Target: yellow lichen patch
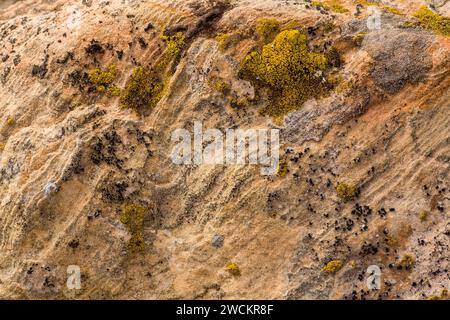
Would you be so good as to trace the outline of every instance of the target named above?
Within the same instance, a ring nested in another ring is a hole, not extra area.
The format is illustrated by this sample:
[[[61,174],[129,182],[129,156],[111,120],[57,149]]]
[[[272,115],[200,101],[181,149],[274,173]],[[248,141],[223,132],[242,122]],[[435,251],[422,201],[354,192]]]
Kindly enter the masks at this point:
[[[425,222],[428,218],[429,213],[428,212],[424,210],[425,211],[420,212],[419,217],[419,218],[421,222]]]
[[[6,121],[7,125],[12,126],[15,124],[15,120],[13,118],[9,117],[8,117]]]
[[[107,97],[114,97],[119,96],[121,91],[119,87],[115,85],[111,86],[106,90],[106,93]]]
[[[107,96],[110,97],[118,96],[120,93],[120,89],[116,86],[112,85],[117,75],[117,70],[116,65],[112,64],[113,65],[109,65],[106,71],[102,71],[102,70],[98,68],[89,70],[88,73],[88,77],[90,81],[96,88],[97,92],[104,93],[106,92]]]
[[[231,274],[231,275],[235,276],[239,276],[241,273],[239,268],[237,264],[231,262],[226,265],[225,270]]]
[[[96,85],[103,86],[108,86],[114,81],[117,74],[117,72],[116,65],[113,64],[109,66],[108,67],[106,71],[102,71],[101,69],[95,68],[97,69],[92,69],[88,71],[88,77],[91,83]]]
[[[215,37],[215,39],[218,43],[220,47],[222,50],[226,50],[228,47],[230,43],[231,34],[222,33],[218,33]]]
[[[333,31],[335,27],[334,23],[330,21],[326,21],[323,25],[324,30],[325,32],[329,32]]]
[[[229,84],[225,81],[221,79],[218,79],[214,84],[214,86],[215,90],[225,95],[229,93],[230,89],[231,89]]]
[[[400,261],[399,264],[402,268],[409,269],[413,267],[415,263],[416,260],[415,259],[412,255],[408,254],[405,254]]]
[[[435,32],[446,36],[450,36],[450,18],[435,13],[426,6],[422,6],[413,16],[418,19],[418,25],[424,28],[431,30]]]
[[[326,56],[323,54],[311,52],[308,47],[307,38],[305,34],[297,30],[284,30],[275,37],[274,41],[264,46],[261,52],[254,51],[247,55],[241,63],[240,76],[250,81],[257,87],[264,87],[269,89],[269,103],[261,112],[261,114],[276,117],[281,116],[302,106],[304,102],[311,98],[320,96],[324,90],[322,73],[326,70],[328,62]]]
[[[338,197],[339,197],[345,200],[349,200],[353,198],[355,195],[357,190],[355,186],[342,182],[337,185],[336,190]]]
[[[450,297],[449,293],[447,289],[443,289],[439,295],[435,295],[428,297],[427,296],[427,300],[449,300],[450,298]]]
[[[261,40],[265,43],[272,41],[275,36],[280,32],[280,23],[278,20],[270,18],[262,18],[257,20],[256,25],[256,30]]]
[[[143,234],[144,221],[146,210],[145,208],[139,205],[131,204],[132,205],[127,205],[123,208],[122,213],[120,217],[120,221],[127,226],[128,231],[131,236],[127,245],[129,251],[132,253],[142,252],[145,248],[145,244]]]
[[[342,268],[343,264],[344,263],[340,260],[333,260],[329,262],[323,267],[323,270],[328,273],[334,273],[338,271]]]
[[[332,90],[338,94],[340,94],[352,88],[353,86],[351,81],[346,80],[339,74],[331,74],[327,76],[327,82],[331,84],[334,89]]]
[[[170,36],[164,34],[165,30],[164,29],[160,38],[165,42],[166,46],[166,51],[164,59],[161,63],[160,68],[163,69],[173,61],[178,59],[181,52],[185,44],[185,34],[182,32],[176,32],[174,35]]]
[[[386,12],[393,14],[398,15],[404,16],[405,14],[403,13],[398,9],[384,4],[371,1],[364,0],[360,0],[356,2],[358,3],[358,4],[366,6],[375,6]]]
[[[287,174],[288,170],[288,168],[287,161],[284,159],[280,159],[278,166],[277,175],[277,176],[282,177],[283,177]]]
[[[382,9],[387,12],[397,15],[401,15],[402,16],[404,15],[401,11],[397,9],[386,5],[382,5],[381,8]]]
[[[120,106],[123,108],[130,108],[138,112],[143,112],[153,108],[160,100],[163,94],[164,85],[154,71],[146,69],[142,67],[138,67],[133,70],[131,77],[120,98]]]
[[[247,105],[246,100],[243,98],[237,99],[239,98],[231,98],[230,101],[230,107],[236,110],[242,109],[243,108]]]
[[[329,10],[336,13],[345,13],[349,12],[349,10],[340,4],[339,5],[338,1],[332,1],[328,4],[326,4],[322,2],[317,1],[313,1],[312,0],[311,5],[321,7],[326,10]]]
[[[397,246],[398,242],[395,238],[391,237],[387,237],[384,239],[386,244],[391,247],[396,246]]]

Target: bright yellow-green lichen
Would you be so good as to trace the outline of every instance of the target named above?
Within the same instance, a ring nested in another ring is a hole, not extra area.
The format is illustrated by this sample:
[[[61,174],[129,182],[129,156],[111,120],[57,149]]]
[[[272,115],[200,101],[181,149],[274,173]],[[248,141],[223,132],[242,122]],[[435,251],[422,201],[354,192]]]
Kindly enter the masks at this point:
[[[408,254],[405,254],[402,258],[400,262],[399,261],[399,265],[403,267],[404,268],[409,269],[414,266],[416,260],[415,259],[412,255]]]
[[[140,113],[144,112],[155,107],[164,94],[168,84],[172,70],[166,70],[170,64],[178,59],[185,43],[185,34],[182,32],[177,32],[173,35],[164,35],[164,28],[160,38],[166,43],[166,51],[161,61],[157,63],[153,69],[141,67],[136,67],[133,71],[127,85],[123,91],[119,101],[122,108],[130,108]],[[114,88],[108,93],[114,96],[120,92]]]
[[[344,263],[340,260],[333,260],[329,262],[323,267],[323,270],[328,273],[334,273],[338,271],[342,268],[343,264]]]
[[[391,237],[386,237],[385,240],[386,244],[391,247],[395,246],[399,243],[398,242],[395,238]]]
[[[262,18],[257,20],[256,25],[256,30],[259,36],[263,41],[265,43],[272,41],[275,36],[280,32],[280,23],[278,20],[270,18]]]
[[[429,213],[428,212],[424,210],[425,211],[420,212],[419,217],[419,218],[421,222],[425,222],[428,218]]]
[[[236,110],[242,109],[246,107],[246,100],[241,98],[239,99],[234,97],[230,99],[230,107]]]
[[[288,168],[287,161],[284,159],[280,159],[278,166],[277,176],[282,177],[283,177],[287,174],[288,170]]]
[[[114,97],[119,96],[121,91],[119,87],[115,85],[113,85],[107,88],[106,93],[107,97]]]
[[[334,31],[332,30],[336,27],[335,26],[332,21],[328,21],[324,23],[323,27],[325,32],[329,32]]]
[[[323,91],[322,73],[326,70],[328,61],[324,54],[316,53],[310,51],[307,44],[307,38],[305,34],[297,30],[284,30],[275,37],[274,41],[264,46],[261,52],[254,51],[245,57],[241,65],[240,76],[249,80],[258,87],[265,87],[269,89],[269,104],[260,112],[274,117],[281,116],[293,110],[300,108],[305,101],[313,97],[318,97]]]
[[[215,90],[225,95],[230,92],[230,85],[226,82],[224,80],[220,79],[215,82],[214,85]]]
[[[434,295],[426,298],[428,299],[426,300],[446,300],[450,299],[450,297],[449,293],[447,289],[443,289],[440,294],[441,295]]]
[[[162,64],[163,64],[164,67],[172,61],[177,59],[179,56],[184,46],[185,42],[185,34],[182,32],[177,32],[173,35],[172,36],[164,35],[165,30],[163,30],[163,32],[161,36],[161,38],[165,43],[167,47],[166,50],[165,58]]]
[[[142,252],[145,248],[145,244],[143,234],[144,220],[146,212],[145,208],[139,205],[132,204],[124,206],[122,213],[120,217],[120,221],[125,225],[126,225],[131,237],[127,245],[129,251],[132,253]]]
[[[386,12],[397,15],[404,15],[401,11],[393,7],[379,3],[371,1],[362,0],[358,2],[360,3],[358,4],[369,6],[375,6],[381,9]]]
[[[338,1],[333,1],[329,4],[325,4],[322,2],[317,1],[313,1],[312,0],[311,5],[321,7],[326,10],[329,10],[336,13],[345,13],[349,12],[349,10],[338,3]]]
[[[231,34],[222,33],[218,33],[215,37],[215,39],[218,43],[220,47],[222,50],[226,50],[228,47],[230,43]]]
[[[112,85],[117,75],[117,70],[116,65],[112,64],[113,65],[108,66],[107,70],[103,71],[99,68],[88,70],[88,77],[91,83],[96,86],[96,90],[101,93],[106,92],[107,96],[110,97],[118,96],[120,93],[120,89],[116,86]]]
[[[88,71],[88,77],[91,83],[100,86],[109,86],[114,81],[117,74],[117,72],[116,65],[113,64],[109,66],[108,67],[106,71],[102,71],[101,69],[95,68],[97,69],[92,69]]]
[[[446,36],[450,36],[450,18],[448,17],[442,16],[435,13],[426,6],[422,6],[414,15],[418,20],[418,25],[424,28],[431,30],[435,32]]]
[[[237,264],[231,262],[226,265],[225,270],[228,271],[231,275],[235,276],[239,276],[241,273],[239,268]]]
[[[353,198],[355,195],[357,190],[355,186],[342,182],[337,185],[336,190],[338,197],[339,197],[345,200],[349,200]]]
[[[123,108],[130,108],[138,112],[143,112],[154,107],[160,100],[163,94],[164,85],[154,71],[146,69],[142,67],[138,67],[134,69],[130,79],[120,98],[120,106]]]
[[[401,11],[397,9],[386,5],[382,5],[381,8],[382,9],[387,12],[397,15],[403,16],[404,15]]]

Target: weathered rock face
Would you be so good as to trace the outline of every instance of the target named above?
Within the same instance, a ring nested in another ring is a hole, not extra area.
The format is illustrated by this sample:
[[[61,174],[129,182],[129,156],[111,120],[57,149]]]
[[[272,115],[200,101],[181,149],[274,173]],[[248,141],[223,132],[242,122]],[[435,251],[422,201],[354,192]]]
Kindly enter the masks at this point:
[[[339,1],[348,12],[339,13],[304,1],[119,1],[25,1],[0,4],[0,193],[0,298],[144,298],[148,299],[187,298],[203,299],[214,298],[340,299],[355,298],[425,298],[449,288],[450,202],[450,38],[406,23],[425,1],[382,1],[386,5],[399,9],[402,16],[381,8],[381,30],[367,29],[368,6],[356,7],[356,1]],[[341,65],[333,67],[343,82],[322,98],[311,99],[280,121],[261,116],[258,111],[265,102],[263,91],[237,75],[242,58],[261,45],[254,28],[259,18],[276,18],[286,27],[306,30],[312,51],[333,45],[340,55]],[[201,121],[204,128],[281,128],[281,158],[287,162],[287,175],[264,177],[257,166],[174,165],[171,160],[171,133],[178,128],[192,129],[194,121]],[[122,107],[112,88],[126,89],[137,66],[157,69],[171,50],[162,33],[168,37],[183,33],[184,43],[166,69],[158,74],[165,86],[157,105],[143,114]],[[370,265],[381,266],[382,282],[380,291],[367,291],[365,272]],[[114,64],[114,83],[93,84],[89,71],[99,69],[103,72]],[[69,265],[78,265],[81,272],[81,289],[69,289],[66,284]],[[346,201],[338,197],[335,187],[342,182],[358,187],[355,197]],[[433,1],[435,10],[442,15],[450,15],[450,1]],[[145,211],[141,221],[124,216],[124,207],[132,205],[133,213]],[[342,268],[331,274],[323,269],[331,260],[340,260]],[[215,38],[218,33],[231,34],[230,44],[224,47]],[[228,84],[229,93],[219,92],[214,84],[220,78]],[[226,271],[227,263],[236,263],[240,273]]]

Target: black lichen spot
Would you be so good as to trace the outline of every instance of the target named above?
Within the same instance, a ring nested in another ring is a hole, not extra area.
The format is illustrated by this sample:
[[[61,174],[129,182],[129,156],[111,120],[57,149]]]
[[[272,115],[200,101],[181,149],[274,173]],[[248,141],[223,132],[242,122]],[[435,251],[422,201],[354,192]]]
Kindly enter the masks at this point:
[[[68,75],[70,83],[72,86],[77,87],[82,92],[84,91],[86,87],[91,87],[93,88],[92,91],[96,88],[93,87],[92,87],[89,78],[87,73],[83,71],[79,70],[75,70]]]
[[[106,185],[101,188],[100,190],[103,199],[111,202],[120,203],[124,202],[125,198],[125,197],[124,193],[128,187],[128,183],[124,181],[119,181],[121,182],[114,182]]]
[[[124,54],[123,50],[117,50],[116,53],[119,60],[122,60]]]
[[[145,32],[149,32],[150,30],[154,29],[154,25],[153,27],[152,23],[149,23],[144,29]]]
[[[105,51],[103,48],[102,44],[96,40],[92,39],[90,43],[85,49],[86,53],[91,55],[100,54],[104,53]]]
[[[71,240],[68,244],[68,246],[72,248],[72,249],[76,249],[79,245],[79,241],[75,239],[73,240]]]
[[[148,44],[143,37],[140,37],[138,40],[140,45],[142,49],[144,49],[148,47]]]
[[[48,71],[48,67],[47,69],[48,63],[49,55],[47,54],[44,59],[44,62],[40,65],[33,65],[32,70],[32,75],[35,76],[40,77],[38,78],[43,79],[46,75]]]

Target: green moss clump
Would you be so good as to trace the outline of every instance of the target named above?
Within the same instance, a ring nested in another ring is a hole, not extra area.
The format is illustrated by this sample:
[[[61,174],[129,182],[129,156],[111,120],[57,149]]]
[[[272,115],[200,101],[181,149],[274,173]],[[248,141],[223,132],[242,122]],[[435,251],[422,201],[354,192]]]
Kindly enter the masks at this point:
[[[237,264],[235,263],[231,263],[231,262],[226,265],[225,270],[228,271],[231,275],[236,276],[240,276],[241,273],[239,268]]]
[[[131,237],[127,245],[128,249],[131,253],[135,253],[144,251],[145,247],[144,237],[143,236],[144,218],[146,213],[146,209],[139,205],[131,204],[124,207],[121,215],[120,220],[123,224],[127,226],[128,232],[130,233]]]
[[[256,30],[259,36],[265,44],[266,43],[272,41],[275,36],[280,32],[280,23],[278,20],[271,18],[262,18],[257,20],[256,25]]]
[[[138,112],[142,112],[146,110],[151,109],[157,104],[163,95],[164,85],[155,72],[141,67],[136,67],[133,72],[129,81],[120,98],[120,106],[123,108],[130,108]]]
[[[349,200],[353,198],[355,195],[357,191],[356,187],[352,185],[345,183],[342,182],[337,185],[336,190],[338,197],[339,197],[345,200]]]
[[[422,27],[433,31],[441,35],[450,36],[450,18],[448,17],[442,16],[435,13],[426,6],[422,6],[414,15],[418,20],[418,25]]]
[[[323,267],[323,270],[328,273],[334,273],[338,271],[342,268],[343,264],[344,263],[340,260],[333,260],[329,262]]]
[[[308,47],[307,38],[305,34],[297,30],[284,30],[275,37],[274,41],[264,46],[261,52],[254,51],[245,57],[241,64],[240,76],[252,82],[256,87],[269,89],[269,102],[268,106],[261,110],[261,114],[276,117],[281,116],[302,106],[304,102],[311,98],[320,96],[323,92],[323,72],[327,69],[328,63],[326,56],[323,54],[311,52]]]

